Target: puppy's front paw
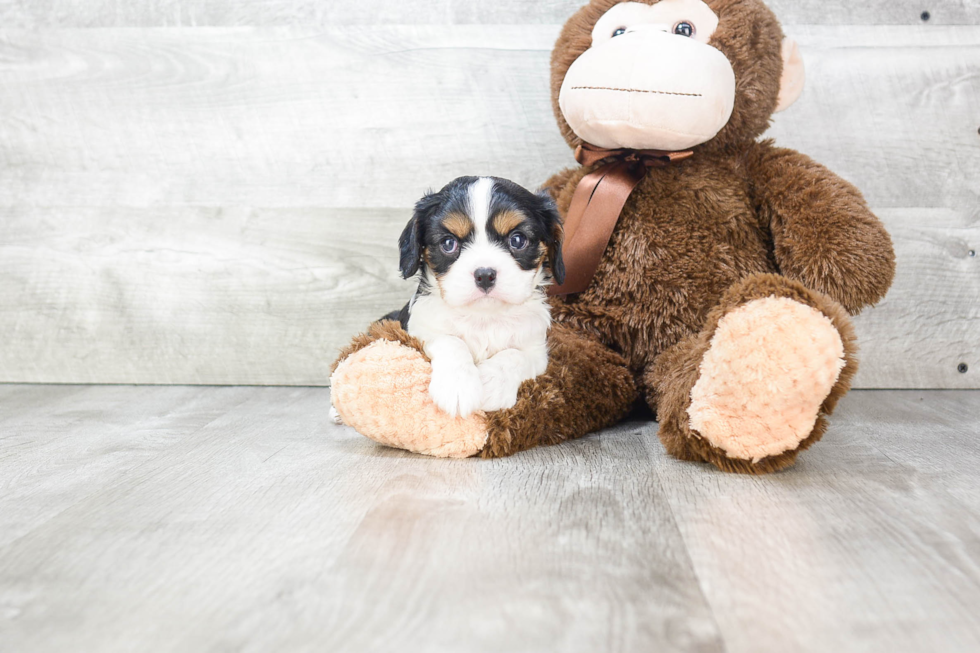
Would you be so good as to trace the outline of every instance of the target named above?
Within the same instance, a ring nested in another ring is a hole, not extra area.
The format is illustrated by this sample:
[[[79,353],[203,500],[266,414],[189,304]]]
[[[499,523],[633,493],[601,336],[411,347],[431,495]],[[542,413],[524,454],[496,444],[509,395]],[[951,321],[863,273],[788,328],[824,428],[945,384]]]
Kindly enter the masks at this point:
[[[329,412],[329,415],[332,422],[337,425],[344,425],[343,420],[339,413],[335,407],[331,405]]]
[[[432,376],[429,387],[429,393],[434,403],[442,410],[453,417],[458,416],[465,418],[480,408],[483,392],[483,387],[479,373],[474,365],[470,364],[455,366],[433,366]]]
[[[518,391],[522,380],[512,372],[499,365],[496,365],[489,361],[478,368],[481,381],[483,394],[481,408],[487,412],[507,409],[512,407],[516,404]]]

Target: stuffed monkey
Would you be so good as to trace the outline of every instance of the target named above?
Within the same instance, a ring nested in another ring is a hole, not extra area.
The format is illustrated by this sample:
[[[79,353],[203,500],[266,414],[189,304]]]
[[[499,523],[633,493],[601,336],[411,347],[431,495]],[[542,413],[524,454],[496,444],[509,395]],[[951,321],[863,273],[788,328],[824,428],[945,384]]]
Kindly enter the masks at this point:
[[[669,453],[684,460],[706,461],[725,471],[759,474],[787,467],[826,431],[826,418],[847,390],[857,368],[855,335],[848,317],[883,298],[894,276],[894,255],[890,238],[857,189],[804,155],[761,139],[773,113],[790,105],[802,92],[803,70],[798,51],[762,0],[667,0],[640,2],[593,0],[568,20],[552,53],[552,103],[561,132],[582,165],[556,174],[545,184],[565,218],[566,283],[554,291],[549,370],[523,385],[514,408],[452,420],[433,406],[427,395],[429,367],[420,346],[391,321],[376,324],[341,355],[332,378],[333,403],[346,423],[383,444],[437,456],[499,456],[584,435],[621,420],[637,400],[644,400],[659,418],[659,437]]]

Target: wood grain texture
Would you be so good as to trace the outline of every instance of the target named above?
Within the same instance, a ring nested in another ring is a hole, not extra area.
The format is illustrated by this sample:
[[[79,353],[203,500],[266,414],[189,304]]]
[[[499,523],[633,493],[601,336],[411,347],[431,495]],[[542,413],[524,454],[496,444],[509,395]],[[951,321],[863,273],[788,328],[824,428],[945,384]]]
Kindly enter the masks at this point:
[[[856,28],[799,27],[790,32],[802,48],[808,82],[800,100],[783,114],[778,114],[768,135],[781,145],[802,151],[857,185],[874,208],[949,208],[964,211],[975,224],[980,218],[980,119],[975,108],[980,105],[980,26],[932,31],[906,27]]]
[[[980,587],[980,516],[977,492],[964,493],[962,488],[975,486],[980,396],[975,392],[857,392],[843,400],[826,436],[788,473],[756,478],[705,473],[703,465],[681,465],[661,457],[655,466],[729,651],[974,651],[980,648],[980,622],[973,607]]]
[[[344,24],[561,24],[587,0],[541,0],[531,3],[520,0],[366,0],[347,2],[336,0],[152,0],[136,3],[112,0],[0,0],[0,24],[13,28],[150,27],[312,25],[325,27]],[[907,0],[870,0],[858,3],[841,0],[768,0],[768,4],[784,24],[923,24],[927,25],[974,24],[980,19],[980,4],[973,0],[940,0],[924,3]],[[928,10],[929,20],[924,23],[921,12]]]
[[[891,291],[880,304],[855,318],[861,364],[854,387],[873,388],[980,388],[980,297],[980,259],[976,254],[980,233],[980,220],[950,210],[887,209],[878,212],[891,231],[898,262],[896,278]],[[966,374],[960,371],[960,365],[967,365]]]
[[[12,391],[0,398],[0,513],[5,516],[0,531],[0,547],[6,546],[100,490],[109,482],[124,477],[199,428],[223,415],[251,397],[247,388],[207,389],[184,387],[135,387],[52,386],[41,391],[35,386],[4,386]]]
[[[17,448],[0,439],[0,475],[7,495],[32,498],[32,502],[8,501],[0,513],[0,531],[15,526],[18,534],[0,544],[0,649],[7,651],[101,650],[386,651],[614,650],[723,651],[722,645],[647,455],[635,428],[499,463],[429,459],[385,449],[328,421],[329,392],[323,389],[99,388],[87,390],[84,402],[55,393],[50,404],[16,427]],[[105,394],[98,412],[89,412],[98,392]],[[79,479],[75,469],[103,469]],[[31,509],[39,504],[49,509],[37,518]],[[181,402],[196,392],[193,408]]]
[[[0,209],[0,320],[8,336],[0,351],[0,382],[256,384],[260,385],[325,385],[335,353],[368,323],[404,304],[415,287],[398,274],[396,240],[408,210],[352,210],[59,209]],[[978,229],[959,214],[946,210],[885,210],[881,215],[890,227],[900,262],[895,287],[882,304],[857,317],[862,363],[856,387],[979,387],[980,355],[980,259],[969,254]],[[971,368],[965,375],[957,370],[962,362]]]
[[[439,186],[462,174],[499,174],[533,186],[571,158],[550,113],[546,62],[556,31],[549,27],[492,28],[465,25],[451,29],[401,26],[380,28],[282,29],[56,30],[0,34],[0,79],[6,88],[0,99],[0,151],[5,157],[0,204],[111,206],[410,207],[429,186]]]
[[[855,392],[844,399],[825,439],[785,473],[760,478],[735,476],[665,457],[653,423],[631,422],[582,440],[494,461],[429,459],[382,447],[328,421],[329,390],[311,388],[248,388],[0,386],[0,651],[312,651],[726,651],[730,653],[974,651],[980,644],[980,622],[973,607],[980,599],[980,505],[976,466],[980,392]],[[8,414],[8,405],[32,408]]]
[[[547,62],[556,26],[400,26],[339,28],[208,28],[0,31],[0,330],[0,380],[38,382],[322,384],[335,350],[369,321],[400,305],[411,289],[396,277],[394,244],[409,208],[424,190],[462,174],[498,174],[532,187],[572,159],[556,130],[547,94]],[[798,104],[776,118],[771,133],[778,143],[804,151],[858,185],[895,235],[900,261],[898,282],[883,305],[859,318],[863,365],[857,384],[867,387],[979,387],[977,295],[980,240],[980,80],[980,27],[806,27],[786,28],[802,45],[808,68],[808,87]]]
[[[548,97],[548,60],[557,29],[551,27],[398,27],[311,29],[229,29],[0,31],[0,153],[3,157],[0,205],[110,206],[409,207],[427,187],[440,185],[461,174],[496,174],[533,187],[572,161],[572,153],[559,136]],[[980,105],[980,26],[929,30],[907,27],[808,27],[797,32],[808,66],[808,87],[799,103],[776,119],[771,133],[780,143],[812,155],[862,188],[874,208],[971,208],[980,204],[980,145],[975,107]]]
[[[405,304],[414,287],[400,278],[397,267],[397,235],[410,214],[409,210],[265,209],[0,209],[0,320],[7,337],[0,349],[1,381],[309,385],[326,384],[337,350],[368,323]]]

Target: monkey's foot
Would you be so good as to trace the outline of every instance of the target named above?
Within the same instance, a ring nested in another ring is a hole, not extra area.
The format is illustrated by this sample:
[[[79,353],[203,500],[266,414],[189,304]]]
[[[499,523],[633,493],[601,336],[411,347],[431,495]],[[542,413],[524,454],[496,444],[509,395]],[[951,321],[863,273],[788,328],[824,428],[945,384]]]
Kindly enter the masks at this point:
[[[733,310],[721,319],[700,364],[700,376],[692,391],[689,412],[690,430],[730,457],[755,462],[796,449],[813,431],[822,405],[837,381],[846,361],[841,335],[829,318],[814,308],[785,297],[769,297],[751,301]]]
[[[708,316],[703,329],[663,352],[644,376],[648,386],[648,401],[657,412],[660,425],[659,436],[669,453],[681,459],[710,462],[724,471],[753,474],[770,473],[793,465],[798,454],[820,439],[837,402],[847,391],[857,369],[855,336],[848,315],[837,302],[790,279],[774,274],[757,274],[746,278],[729,288]]]
[[[431,365],[418,349],[391,340],[379,339],[347,356],[338,365],[331,378],[331,396],[333,407],[345,423],[372,440],[388,446],[437,457],[462,458],[475,455],[483,449],[487,439],[487,429],[483,413],[477,412],[466,418],[451,417],[436,406],[430,396]]]

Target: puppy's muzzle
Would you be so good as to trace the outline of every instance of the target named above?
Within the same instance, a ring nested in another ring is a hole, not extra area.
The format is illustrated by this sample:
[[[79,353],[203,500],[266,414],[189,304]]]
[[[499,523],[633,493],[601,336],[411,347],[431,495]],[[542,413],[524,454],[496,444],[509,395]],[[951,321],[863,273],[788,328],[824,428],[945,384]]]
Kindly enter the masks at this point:
[[[494,287],[497,275],[496,270],[492,268],[479,268],[474,273],[474,279],[477,286],[487,294]]]

